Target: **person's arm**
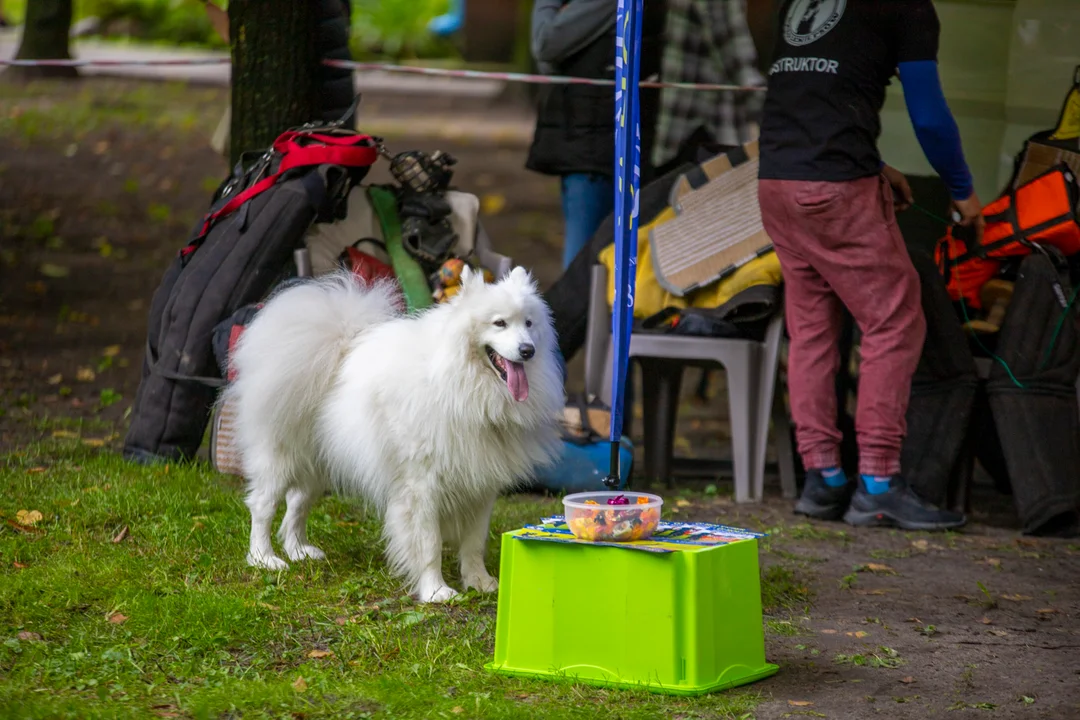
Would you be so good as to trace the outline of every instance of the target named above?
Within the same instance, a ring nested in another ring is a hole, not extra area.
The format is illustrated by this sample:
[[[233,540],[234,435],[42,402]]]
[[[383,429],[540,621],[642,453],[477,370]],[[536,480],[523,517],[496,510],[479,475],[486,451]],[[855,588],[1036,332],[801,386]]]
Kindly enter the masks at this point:
[[[903,62],[899,63],[899,73],[910,118],[917,138],[929,162],[941,177],[954,200],[966,200],[974,191],[972,176],[965,160],[958,128],[945,99],[941,86],[936,62],[927,60]]]
[[[541,65],[554,66],[576,53],[606,32],[614,28],[617,8],[616,0],[571,0],[564,5],[563,0],[536,0],[533,11],[531,29],[531,48],[533,56]]]
[[[940,31],[940,23],[931,0],[921,0],[917,2],[906,3],[897,8],[897,16],[892,18],[898,73],[903,89],[909,116],[917,138],[927,159],[946,185],[953,200],[964,200],[973,193],[973,184],[970,171],[965,160],[958,128],[942,91],[937,62]]]
[[[953,200],[953,207],[959,213],[961,225],[974,225],[977,240],[981,240],[984,223],[979,199],[974,191],[972,177],[964,156],[958,128],[946,101],[941,87],[937,64],[940,24],[931,0],[920,0],[898,6],[898,14],[892,21],[898,66],[897,70],[903,87],[909,115],[917,138],[928,160],[945,184]]]
[[[726,82],[739,85],[760,85],[765,82],[757,66],[758,56],[754,40],[751,34],[742,2],[730,0],[707,0],[697,5],[701,10],[706,27],[706,31],[721,67]]]

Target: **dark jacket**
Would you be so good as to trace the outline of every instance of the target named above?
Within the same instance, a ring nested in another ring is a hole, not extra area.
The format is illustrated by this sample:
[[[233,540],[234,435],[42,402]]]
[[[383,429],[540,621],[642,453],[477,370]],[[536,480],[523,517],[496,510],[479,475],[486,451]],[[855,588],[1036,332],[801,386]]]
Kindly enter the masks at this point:
[[[594,173],[611,177],[614,173],[614,88],[610,86],[550,85],[541,89],[535,132],[526,163],[528,170],[558,176],[576,173]],[[612,21],[610,29],[568,57],[549,64],[554,74],[579,77],[615,79],[615,27]],[[659,71],[665,4],[658,0],[646,0],[643,22],[640,76],[642,80]],[[651,155],[660,95],[656,89],[641,89],[640,94],[641,150],[643,183],[650,177],[647,160]]]

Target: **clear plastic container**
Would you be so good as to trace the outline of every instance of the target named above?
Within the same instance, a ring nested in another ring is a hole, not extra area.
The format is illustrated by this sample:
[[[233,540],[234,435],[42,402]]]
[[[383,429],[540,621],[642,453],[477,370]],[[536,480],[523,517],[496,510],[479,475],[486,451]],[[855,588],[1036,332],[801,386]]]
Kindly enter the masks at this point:
[[[656,495],[626,491],[622,492],[587,492],[568,495],[563,500],[565,518],[572,533],[579,539],[592,541],[623,542],[648,539],[659,524],[663,499]],[[620,497],[629,501],[625,504],[610,504],[609,500]]]

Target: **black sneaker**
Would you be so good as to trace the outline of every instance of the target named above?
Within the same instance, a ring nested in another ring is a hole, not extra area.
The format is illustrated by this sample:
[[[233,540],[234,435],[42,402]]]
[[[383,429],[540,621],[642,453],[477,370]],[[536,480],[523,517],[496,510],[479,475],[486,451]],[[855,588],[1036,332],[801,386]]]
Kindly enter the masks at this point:
[[[821,470],[813,469],[807,471],[803,491],[795,506],[795,513],[822,520],[838,520],[842,517],[851,497],[853,487],[852,483],[848,482],[841,486],[835,487],[830,486],[826,483]]]
[[[892,476],[889,490],[883,493],[875,494],[868,493],[861,478],[843,519],[848,523],[857,526],[899,527],[907,530],[924,531],[945,530],[959,528],[967,522],[964,514],[938,508],[922,499],[912,491],[900,476]]]

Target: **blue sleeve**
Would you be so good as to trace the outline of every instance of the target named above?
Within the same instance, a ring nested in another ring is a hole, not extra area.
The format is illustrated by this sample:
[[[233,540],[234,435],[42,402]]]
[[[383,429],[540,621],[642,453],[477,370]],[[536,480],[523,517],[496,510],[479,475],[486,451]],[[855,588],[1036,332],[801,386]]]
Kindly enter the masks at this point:
[[[936,62],[929,60],[900,62],[898,67],[908,112],[917,138],[928,160],[947,187],[953,199],[962,200],[969,198],[973,191],[972,176],[965,160],[958,129],[942,91]]]

